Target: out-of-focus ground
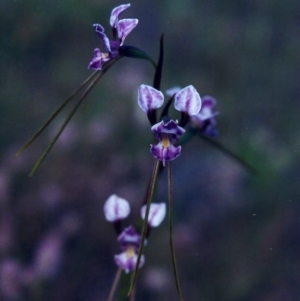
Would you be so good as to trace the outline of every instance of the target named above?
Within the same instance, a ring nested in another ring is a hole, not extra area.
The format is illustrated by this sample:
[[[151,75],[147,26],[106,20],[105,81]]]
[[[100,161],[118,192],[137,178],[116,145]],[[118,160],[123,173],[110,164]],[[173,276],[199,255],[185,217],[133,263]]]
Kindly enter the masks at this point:
[[[299,121],[300,97],[300,2],[293,0],[283,1],[191,0],[141,1],[133,0],[124,17],[139,19],[139,23],[125,42],[141,48],[157,59],[160,34],[165,34],[165,65],[161,90],[176,86],[194,85],[201,95],[213,95],[217,100],[219,141],[244,158],[259,171],[257,176],[252,176],[238,164],[200,139],[183,147],[182,156],[174,162],[174,237],[181,283],[185,300],[217,301],[297,301],[300,294],[300,233],[299,174],[300,130]],[[133,211],[127,225],[136,220],[153,163],[149,148],[153,138],[145,115],[137,106],[137,90],[140,84],[152,84],[153,70],[148,62],[126,58],[117,63],[102,79],[76,114],[38,172],[31,179],[26,176],[67,114],[69,107],[35,144],[18,159],[14,159],[14,153],[91,71],[86,69],[95,48],[102,46],[91,24],[100,22],[109,34],[109,16],[112,8],[122,3],[115,1],[56,1],[2,1],[0,5],[0,121],[0,300],[11,301],[27,300],[64,301],[106,300],[116,269],[112,256],[120,252],[112,225],[105,221],[102,206],[113,192],[130,201]],[[170,259],[167,221],[154,231],[145,250],[146,264],[140,273],[137,288],[137,300],[177,300]],[[167,201],[167,182],[162,176],[156,201]]]

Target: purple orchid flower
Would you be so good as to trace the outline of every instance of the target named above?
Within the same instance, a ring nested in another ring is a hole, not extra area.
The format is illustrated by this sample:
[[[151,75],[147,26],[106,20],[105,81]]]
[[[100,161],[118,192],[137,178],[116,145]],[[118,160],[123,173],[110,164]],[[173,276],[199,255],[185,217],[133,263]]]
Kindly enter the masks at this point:
[[[114,58],[118,57],[119,53],[119,49],[124,43],[124,41],[127,36],[134,28],[138,23],[138,19],[125,19],[119,20],[119,15],[131,5],[129,4],[125,4],[117,7],[112,10],[110,18],[110,23],[113,33],[113,39],[109,40],[104,31],[105,31],[103,27],[99,24],[95,24],[93,25],[106,51],[107,52],[102,52],[98,47],[94,51],[94,57],[90,62],[88,66],[89,69],[101,70],[103,63],[104,63]]]
[[[117,239],[121,249],[122,249],[122,253],[115,255],[114,258],[116,264],[127,273],[134,271],[137,262],[139,246],[141,242],[141,236],[138,234],[133,226],[129,226],[123,230],[120,234]],[[130,211],[130,206],[128,201],[114,194],[109,197],[106,201],[104,205],[104,213],[106,220],[110,222],[117,223],[124,219],[129,215]],[[148,226],[152,228],[160,225],[165,217],[166,213],[166,203],[151,203],[150,208]],[[145,261],[144,255],[142,255],[140,260],[139,267],[140,268],[144,265]],[[144,205],[141,209],[141,216],[143,220],[145,217],[145,211],[146,209]]]
[[[182,127],[178,126],[177,122],[173,121],[174,120],[170,120],[166,122],[162,121],[152,126],[151,129],[155,135],[155,138],[160,142],[156,145],[150,145],[150,151],[156,159],[159,159],[163,164],[165,166],[166,161],[170,161],[176,159],[181,153],[181,146],[174,146],[173,144],[178,141],[179,137],[183,135],[185,131]]]
[[[137,254],[141,238],[141,237],[136,231],[133,226],[129,226],[128,228],[125,228],[123,232],[119,235],[118,240],[119,243],[123,251],[121,254],[115,255],[114,260],[115,258],[115,263],[127,273],[134,271],[136,265],[137,259]],[[145,262],[145,258],[143,254],[140,261],[139,266],[140,269],[144,264]]]
[[[176,146],[173,144],[178,141],[179,137],[183,135],[185,131],[182,127],[178,125],[178,122],[167,117],[158,123],[154,124],[151,129],[155,135],[155,138],[160,142],[156,145],[150,145],[150,151],[156,159],[160,160],[163,164],[164,167],[166,162],[176,159],[181,153],[181,146]],[[176,88],[176,93],[172,92],[175,100],[174,103],[175,109],[183,113],[187,116],[190,117],[198,114],[201,108],[201,99],[199,94],[194,87],[190,85],[182,89]],[[138,92],[138,103],[142,110],[148,114],[150,111],[154,111],[163,105],[164,98],[162,93],[154,88],[146,85],[140,85]]]
[[[194,115],[191,119],[191,123],[192,127],[201,132],[209,136],[214,137],[218,135],[218,130],[216,129],[216,125],[217,123],[215,117],[220,113],[214,111],[214,108],[216,104],[216,100],[213,97],[209,96],[204,96],[202,99],[202,105],[201,109],[198,114]]]

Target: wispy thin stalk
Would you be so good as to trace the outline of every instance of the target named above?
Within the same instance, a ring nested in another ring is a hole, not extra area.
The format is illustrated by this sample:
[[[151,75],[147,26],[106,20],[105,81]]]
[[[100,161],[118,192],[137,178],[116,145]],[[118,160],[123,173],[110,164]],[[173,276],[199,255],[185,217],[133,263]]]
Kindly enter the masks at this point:
[[[129,301],[135,301],[136,299],[136,284],[133,288],[133,290],[130,296]]]
[[[64,108],[73,98],[77,96],[77,95],[88,83],[92,81],[97,74],[101,73],[101,71],[95,71],[93,74],[88,77],[85,81],[81,83],[77,89],[70,95],[48,119],[28,140],[20,149],[16,154],[16,157],[20,156],[36,139],[47,127],[52,121]]]
[[[173,187],[172,174],[171,163],[169,160],[168,165],[168,192],[169,212],[169,240],[171,253],[173,270],[174,274],[176,287],[180,300],[181,301],[183,301],[178,274],[176,259],[174,246],[173,237],[173,211],[172,207],[173,193]]]
[[[179,141],[180,145],[183,145],[189,142],[192,138],[197,137],[201,138],[202,139],[206,142],[214,147],[220,151],[225,155],[235,161],[248,171],[249,173],[253,175],[257,175],[258,174],[258,170],[248,163],[245,159],[240,156],[236,154],[218,141],[214,139],[210,138],[205,135],[193,130],[188,130],[185,134],[183,138]]]
[[[54,137],[46,149],[36,163],[32,169],[29,175],[30,176],[34,175],[34,174],[50,151],[60,136],[64,129],[67,125],[83,101],[94,87],[100,79],[117,60],[117,59],[113,61],[108,62],[111,63],[105,66],[107,67],[103,69],[101,73],[98,73],[98,74],[91,82],[70,113],[69,113],[67,117]]]
[[[112,301],[118,284],[119,283],[122,272],[122,269],[120,268],[118,268],[117,272],[114,279],[107,301]]]
[[[135,269],[133,273],[131,282],[127,297],[129,299],[132,293],[136,280],[139,268],[139,266],[143,250],[145,240],[147,232],[148,221],[151,202],[153,197],[153,194],[157,177],[160,161],[156,160],[154,164],[152,173],[149,187],[148,192],[146,208],[145,216],[143,224],[141,240],[138,252],[138,255],[136,264]]]
[[[256,169],[248,163],[242,158],[227,148],[217,141],[209,138],[206,136],[202,134],[199,136],[205,141],[213,146],[222,152],[229,157],[233,159],[247,170],[253,175],[257,175],[258,173],[257,169]]]

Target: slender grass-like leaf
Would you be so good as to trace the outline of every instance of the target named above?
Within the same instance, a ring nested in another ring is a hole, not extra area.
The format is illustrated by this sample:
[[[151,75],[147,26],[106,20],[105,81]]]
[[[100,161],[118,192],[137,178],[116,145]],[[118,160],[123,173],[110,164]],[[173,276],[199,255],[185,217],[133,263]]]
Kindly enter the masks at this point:
[[[174,246],[173,237],[173,211],[172,207],[173,199],[173,187],[172,174],[171,163],[169,160],[168,165],[168,192],[169,212],[169,239],[170,247],[172,262],[173,269],[175,280],[176,287],[180,300],[181,301],[183,301],[178,274],[177,264],[176,259]]]
[[[203,134],[202,134],[195,130],[190,130],[185,133],[185,134],[182,139],[181,138],[178,144],[183,145],[189,142],[192,138],[197,137],[198,137],[202,139],[206,142],[220,151],[225,155],[232,159],[239,164],[251,174],[253,175],[257,175],[258,174],[258,170],[248,163],[245,159],[240,156],[236,154],[221,143],[214,139],[210,138]]]
[[[65,120],[52,140],[44,152],[38,160],[32,169],[29,175],[30,176],[32,176],[36,171],[44,160],[52,148],[71,119],[79,107],[90,92],[96,84],[100,79],[118,59],[113,60],[115,61],[110,61],[102,70],[102,72],[97,74],[93,79],[80,98]]]
[[[141,240],[138,252],[138,255],[136,264],[135,269],[132,276],[130,287],[128,292],[127,299],[129,299],[132,293],[136,280],[139,268],[140,261],[142,254],[145,240],[147,232],[148,221],[151,202],[153,197],[153,194],[157,177],[159,168],[160,162],[159,160],[156,160],[154,164],[149,187],[148,192],[146,208],[145,216],[143,224]]]
[[[246,160],[242,158],[238,155],[233,152],[219,142],[215,140],[211,139],[206,136],[202,134],[200,136],[203,140],[211,145],[216,148],[224,154],[226,155],[238,163],[247,170],[250,174],[255,175],[259,174],[258,173],[258,170],[249,164]]]
[[[77,89],[70,95],[48,119],[38,130],[33,136],[29,138],[27,142],[24,144],[16,154],[16,157],[19,157],[38,137],[47,127],[52,121],[65,107],[72,99],[76,97],[81,90],[91,81],[92,81],[95,76],[100,72],[102,71],[95,71],[93,74],[88,77],[85,81],[81,83]]]
[[[107,301],[112,301],[115,294],[118,283],[119,283],[122,272],[122,269],[120,268],[118,268],[117,272],[114,279]]]

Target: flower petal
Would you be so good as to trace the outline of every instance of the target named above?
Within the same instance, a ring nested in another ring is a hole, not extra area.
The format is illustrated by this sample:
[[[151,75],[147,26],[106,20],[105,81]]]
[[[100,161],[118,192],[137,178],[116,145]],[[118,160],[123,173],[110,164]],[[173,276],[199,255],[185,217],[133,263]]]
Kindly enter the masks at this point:
[[[129,215],[130,211],[130,206],[127,200],[121,198],[114,194],[110,196],[107,200],[104,205],[104,213],[106,220],[110,222],[114,222],[119,220],[124,219]]]
[[[95,30],[99,37],[105,48],[108,52],[111,52],[110,42],[108,38],[104,32],[104,28],[99,24],[95,24],[92,26],[96,29]]]
[[[175,86],[171,88],[166,90],[165,92],[166,94],[167,95],[171,97],[175,94],[182,89],[182,88],[178,86]]]
[[[140,242],[140,235],[138,234],[133,226],[128,226],[130,227],[125,228],[122,232],[118,237],[118,242],[123,246],[125,246],[129,244],[131,245],[135,245],[137,249],[138,249]]]
[[[137,261],[137,254],[134,254],[130,256],[129,255],[126,251],[122,253],[114,256],[115,262],[115,263],[127,273],[134,271]],[[140,259],[139,268],[140,268],[144,265],[145,261],[145,258],[143,254]]]
[[[196,115],[198,116],[199,114],[199,119],[200,117],[202,121],[206,120],[215,116],[219,114],[217,112],[213,112],[213,109],[216,104],[216,100],[213,97],[209,96],[204,96],[202,99],[202,106],[200,112]]]
[[[214,111],[214,108],[216,104],[216,100],[213,97],[209,96],[204,96],[202,99],[202,106],[200,112],[192,117],[191,120],[191,125],[197,130],[211,137],[214,137],[218,135],[218,130],[216,129],[216,125],[217,123],[215,117],[220,113]]]
[[[176,93],[174,105],[177,110],[183,112],[187,113],[190,116],[197,114],[198,114],[201,108],[201,99],[199,94],[196,90],[191,84],[190,86],[188,86]]]
[[[163,134],[168,135],[168,136],[171,141],[172,142],[176,142],[180,136],[182,136],[185,132],[185,131],[182,127],[178,126],[177,122],[176,122],[172,119],[167,122],[162,121],[156,124],[151,127],[152,132],[155,134],[156,139],[160,140],[162,138]]]
[[[94,56],[92,60],[90,62],[88,66],[88,70],[89,69],[101,70],[102,66],[103,59],[101,55],[101,52],[99,48],[95,48],[97,49],[94,49]]]
[[[144,112],[148,113],[149,110],[153,110],[158,108],[162,106],[164,101],[164,97],[161,91],[157,90],[154,88],[150,86],[146,85],[141,85],[138,90],[138,103],[141,108]]]
[[[129,7],[130,7],[131,4],[123,4],[125,5],[121,5],[113,9],[111,13],[110,19],[110,23],[111,27],[116,28],[117,26],[118,18],[121,13]]]
[[[162,161],[164,167],[166,162],[167,161],[171,161],[175,159],[180,156],[181,152],[181,146],[177,146],[177,147],[171,144],[166,148],[167,147],[164,147],[163,143],[160,142],[156,145],[151,145],[150,147],[150,151],[156,159]]]
[[[159,226],[165,217],[166,213],[166,204],[164,203],[152,203],[150,206],[149,216],[148,221],[148,225],[151,227],[155,227]],[[144,205],[141,209],[141,215],[142,219],[145,219],[146,205]]]
[[[138,19],[124,19],[119,21],[118,22],[117,27],[118,37],[120,40],[120,46],[122,46],[127,35],[136,27],[138,23]]]

